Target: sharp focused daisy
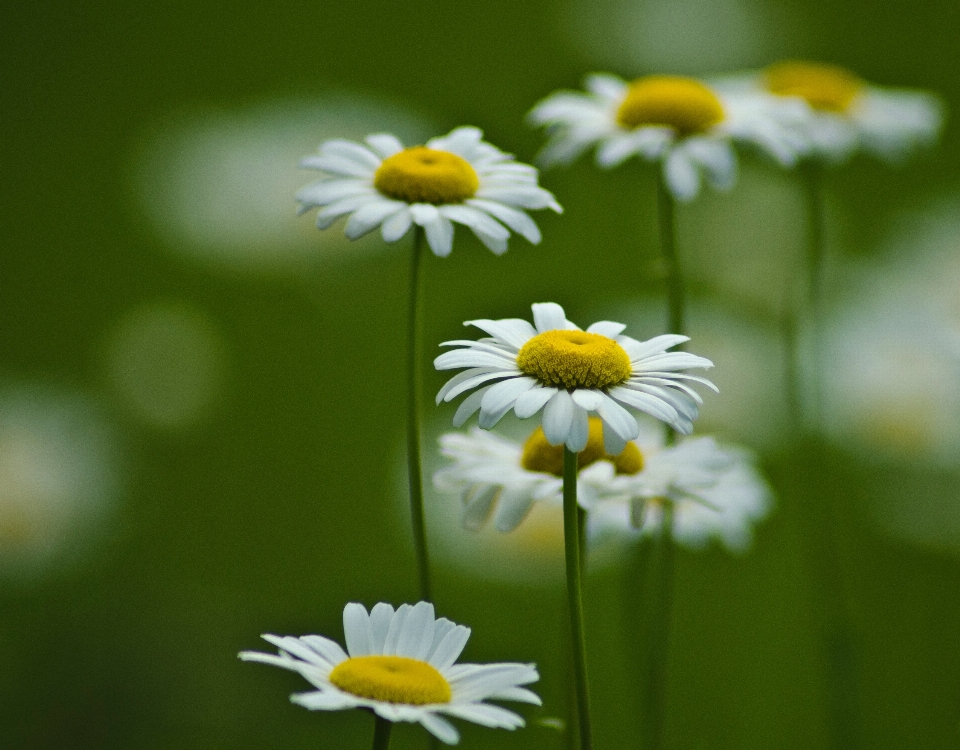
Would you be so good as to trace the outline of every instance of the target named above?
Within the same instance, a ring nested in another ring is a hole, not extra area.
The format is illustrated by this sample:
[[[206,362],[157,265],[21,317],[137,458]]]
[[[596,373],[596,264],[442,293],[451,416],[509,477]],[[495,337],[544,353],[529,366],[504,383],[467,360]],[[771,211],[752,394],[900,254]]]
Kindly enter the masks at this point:
[[[300,672],[317,690],[290,696],[292,701],[311,710],[371,709],[379,718],[392,722],[418,722],[444,743],[457,744],[460,733],[440,713],[494,728],[514,729],[525,725],[522,717],[485,700],[511,700],[541,705],[538,695],[523,687],[540,679],[535,665],[518,663],[469,664],[456,662],[469,638],[471,629],[442,618],[435,618],[433,605],[422,601],[414,605],[402,604],[396,611],[390,604],[378,603],[369,612],[359,603],[346,604],[343,615],[346,652],[337,642],[316,634],[298,637],[267,635],[262,637],[280,650],[278,655],[244,650],[239,655],[242,660],[260,662]]]
[[[492,516],[495,528],[502,532],[512,531],[525,519],[536,501],[560,503],[562,494],[563,446],[549,444],[542,428],[538,427],[523,444],[477,428],[467,433],[447,433],[440,438],[441,453],[454,462],[434,474],[434,483],[438,490],[460,493],[463,502],[462,523],[469,529],[480,529]],[[619,455],[611,456],[605,451],[600,418],[590,416],[587,445],[578,455],[578,503],[588,510],[603,491],[609,477],[637,475],[643,468],[643,457],[635,443],[629,441]]]
[[[677,335],[664,335],[642,342],[620,334],[626,325],[609,321],[597,322],[584,331],[566,319],[563,308],[551,302],[532,305],[534,325],[522,319],[478,320],[465,322],[491,335],[479,340],[455,340],[442,344],[459,348],[440,355],[433,363],[438,370],[469,368],[449,380],[437,394],[437,404],[479,387],[459,407],[452,422],[459,427],[478,410],[480,427],[490,429],[511,409],[522,419],[543,412],[542,425],[546,440],[552,445],[565,444],[573,452],[583,451],[589,439],[589,413],[596,413],[602,421],[605,451],[613,457],[622,453],[628,441],[638,437],[637,420],[624,406],[650,414],[684,434],[690,433],[702,399],[685,381],[692,381],[716,389],[707,379],[681,372],[691,368],[711,368],[712,361],[688,353],[666,351],[690,339]]]
[[[546,126],[551,138],[539,157],[544,164],[568,163],[595,145],[597,165],[607,168],[616,166],[633,156],[663,163],[663,177],[675,198],[689,201],[699,193],[702,174],[716,189],[730,189],[736,180],[736,158],[732,143],[736,141],[755,146],[785,166],[793,166],[805,144],[797,129],[808,108],[796,100],[781,100],[760,92],[746,90],[724,93],[699,80],[680,76],[651,75],[628,83],[612,75],[590,75],[586,80],[587,93],[563,91],[551,95],[534,107],[528,118],[533,125]]]
[[[657,535],[663,523],[665,507],[669,502],[672,508],[671,535],[677,542],[693,548],[701,548],[712,538],[718,538],[730,551],[741,552],[749,548],[752,538],[752,525],[766,516],[772,504],[771,490],[754,467],[751,455],[742,449],[717,444],[712,437],[687,438],[670,447],[664,446],[662,432],[648,423],[635,446],[644,459],[643,470],[633,475],[614,473],[609,466],[601,466],[591,479],[599,488],[591,510],[590,534],[596,538],[610,533],[621,534]]]
[[[765,91],[784,98],[795,98],[805,101],[812,109],[802,129],[810,144],[809,153],[833,161],[843,160],[860,148],[891,160],[900,159],[917,146],[932,143],[938,136],[943,120],[943,108],[939,98],[929,92],[876,86],[868,83],[852,72],[839,66],[801,61],[785,61],[773,65],[760,72],[729,81],[725,87],[731,91]]]
[[[342,216],[349,215],[344,232],[353,240],[379,227],[384,240],[391,243],[403,237],[414,224],[423,228],[434,255],[445,257],[451,252],[455,222],[468,226],[493,253],[505,253],[511,229],[536,245],[541,239],[539,228],[525,211],[548,208],[563,212],[551,193],[538,185],[538,172],[534,167],[516,162],[512,156],[483,141],[480,129],[461,126],[447,135],[429,140],[426,145],[406,147],[392,134],[368,135],[364,145],[344,140],[332,140],[321,144],[318,155],[305,158],[300,166],[325,172],[332,176],[305,187],[297,194],[301,213],[318,206],[317,227],[326,229]]]

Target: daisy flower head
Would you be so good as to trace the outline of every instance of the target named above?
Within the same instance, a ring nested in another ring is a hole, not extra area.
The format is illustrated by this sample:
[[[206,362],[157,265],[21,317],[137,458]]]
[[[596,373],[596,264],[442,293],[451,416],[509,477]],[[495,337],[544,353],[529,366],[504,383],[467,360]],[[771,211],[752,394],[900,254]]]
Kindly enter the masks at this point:
[[[794,165],[805,144],[797,129],[808,108],[798,100],[782,100],[760,92],[747,90],[724,93],[701,80],[679,76],[651,75],[629,82],[609,74],[593,74],[586,79],[587,92],[562,91],[552,94],[535,106],[528,118],[533,125],[546,127],[551,139],[538,157],[543,164],[569,163],[589,149],[596,147],[596,162],[603,168],[613,168],[633,156],[662,163],[664,181],[676,199],[687,201],[698,196],[703,176],[715,189],[726,190],[735,184],[737,164],[733,142],[745,142],[768,154],[785,167]]]
[[[716,390],[711,381],[682,371],[692,368],[712,368],[710,360],[684,352],[666,351],[689,340],[685,335],[663,335],[644,342],[622,335],[625,325],[607,320],[594,323],[585,332],[568,320],[562,307],[554,303],[532,304],[534,325],[523,319],[477,320],[465,322],[491,335],[477,340],[453,340],[441,345],[457,347],[438,356],[433,363],[438,370],[468,368],[448,381],[436,396],[438,405],[476,388],[459,406],[452,422],[458,428],[479,409],[479,427],[490,430],[511,408],[521,420],[542,412],[542,426],[546,440],[552,445],[565,444],[572,452],[584,451],[589,439],[589,413],[596,413],[602,421],[605,452],[617,456],[640,431],[636,418],[626,407],[650,414],[683,434],[690,434],[702,398],[687,382],[700,383]]]
[[[811,156],[835,162],[842,161],[860,149],[892,161],[902,159],[915,147],[930,144],[936,140],[943,123],[943,108],[940,99],[932,93],[915,90],[882,87],[868,83],[852,72],[840,66],[802,61],[783,61],[770,66],[758,73],[731,81],[732,86],[768,92],[784,99],[794,98],[806,102],[811,109],[803,128]]]
[[[475,427],[468,433],[447,433],[440,437],[441,454],[453,462],[434,473],[434,485],[438,490],[458,493],[462,500],[461,520],[466,529],[479,530],[492,518],[495,529],[502,532],[512,531],[525,519],[536,502],[560,503],[562,499],[563,446],[548,443],[542,427],[538,427],[523,444]],[[643,456],[634,442],[628,442],[622,452],[615,456],[608,454],[604,446],[602,422],[597,416],[588,419],[588,439],[585,448],[578,455],[578,502],[587,510],[601,493],[611,476],[636,476],[643,468]]]
[[[350,603],[344,608],[343,621],[346,651],[335,641],[315,634],[300,637],[267,635],[261,636],[279,649],[279,655],[245,650],[238,655],[242,660],[264,663],[298,672],[317,689],[292,695],[290,700],[308,709],[332,711],[366,707],[388,721],[417,722],[447,745],[459,742],[459,731],[440,713],[494,728],[514,729],[525,725],[522,717],[485,700],[509,700],[541,705],[540,697],[522,686],[540,679],[534,664],[498,663],[483,664],[455,663],[472,633],[469,628],[435,616],[433,605],[422,601],[414,605],[404,604],[395,610],[390,604],[378,603],[368,612],[362,604]]]
[[[515,161],[513,156],[482,140],[482,131],[473,127],[460,127],[441,137],[431,139],[423,146],[406,147],[390,133],[369,135],[363,144],[345,140],[330,140],[321,144],[318,154],[301,160],[302,167],[326,172],[329,176],[298,191],[299,213],[318,207],[317,227],[325,230],[342,216],[348,216],[344,234],[353,240],[379,227],[386,243],[400,239],[415,225],[423,227],[432,253],[443,258],[451,253],[455,222],[467,226],[495,254],[505,253],[511,229],[534,244],[540,243],[541,233],[526,211],[549,208],[561,214],[562,209],[551,193],[538,185],[538,169]]]
[[[665,446],[662,431],[647,423],[636,444],[644,459],[643,471],[633,475],[603,476],[599,472],[594,479],[604,482],[591,511],[590,533],[595,537],[611,534],[641,536],[658,534],[663,524],[667,504],[672,508],[671,534],[675,541],[693,549],[703,548],[712,537],[719,540],[732,552],[746,552],[752,541],[752,525],[767,516],[772,504],[772,492],[755,467],[751,454],[742,449],[718,444],[712,437],[685,438],[672,446]]]

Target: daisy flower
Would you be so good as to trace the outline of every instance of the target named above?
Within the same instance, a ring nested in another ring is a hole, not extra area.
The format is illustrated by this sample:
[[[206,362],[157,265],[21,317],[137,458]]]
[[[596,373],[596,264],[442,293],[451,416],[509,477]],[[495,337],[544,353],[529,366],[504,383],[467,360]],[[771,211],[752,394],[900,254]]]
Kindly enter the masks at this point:
[[[942,125],[943,109],[940,99],[931,93],[914,90],[881,87],[867,83],[854,73],[839,66],[801,61],[785,61],[773,65],[758,73],[731,80],[727,86],[731,91],[765,91],[783,98],[797,98],[806,102],[812,109],[803,129],[811,154],[832,161],[841,161],[860,149],[893,161],[904,157],[916,146],[929,144],[936,140]]]
[[[534,326],[522,319],[478,320],[465,322],[491,335],[479,340],[454,340],[441,345],[459,347],[438,356],[433,363],[438,370],[469,368],[449,380],[436,396],[438,404],[481,386],[463,401],[453,418],[457,428],[478,410],[480,428],[491,429],[511,408],[522,420],[542,411],[543,434],[551,445],[565,444],[573,452],[583,451],[589,439],[589,413],[595,412],[602,421],[605,452],[613,456],[621,454],[627,442],[637,437],[639,429],[636,418],[624,406],[650,414],[684,434],[690,433],[702,399],[685,381],[697,382],[716,390],[711,381],[681,371],[691,368],[712,368],[710,360],[683,352],[666,351],[690,339],[682,335],[664,335],[642,342],[620,334],[626,326],[612,321],[599,321],[583,331],[567,319],[562,307],[553,303],[532,304]]]
[[[543,164],[568,163],[595,146],[598,166],[612,169],[632,156],[663,163],[663,179],[676,199],[690,201],[699,193],[702,175],[718,190],[730,189],[735,182],[737,165],[733,142],[745,142],[760,149],[785,166],[793,166],[805,144],[797,129],[808,108],[798,100],[784,100],[756,91],[743,90],[726,94],[695,78],[659,75],[643,77],[629,83],[613,75],[597,74],[586,78],[587,93],[563,91],[552,94],[535,106],[528,118],[533,125],[546,127],[551,138],[539,157]]]
[[[440,437],[441,453],[454,463],[434,473],[434,485],[438,490],[458,493],[463,501],[461,520],[466,529],[479,530],[493,516],[494,527],[501,532],[511,532],[525,519],[535,503],[541,501],[559,504],[562,500],[563,446],[548,443],[542,427],[538,427],[523,444],[475,427],[468,433],[447,433]],[[643,469],[643,457],[634,442],[628,442],[620,455],[612,456],[605,451],[600,418],[590,416],[587,445],[578,455],[578,503],[588,510],[603,491],[606,480],[615,475],[635,475]]]
[[[455,222],[468,226],[485,245],[496,254],[505,253],[511,229],[536,245],[541,239],[539,228],[525,211],[550,208],[561,214],[562,210],[550,192],[538,186],[538,172],[534,167],[514,161],[513,157],[482,140],[482,131],[473,127],[461,127],[442,137],[431,139],[423,146],[406,147],[391,134],[368,135],[364,145],[345,140],[330,140],[320,145],[319,154],[302,159],[301,167],[324,171],[331,176],[303,188],[297,195],[301,213],[318,206],[317,228],[326,229],[342,216],[348,216],[344,234],[353,240],[379,227],[384,241],[393,242],[404,236],[414,224],[423,228],[433,253],[443,258],[451,253]]]
[[[639,536],[659,534],[668,502],[672,507],[671,535],[679,543],[695,549],[703,548],[710,538],[717,538],[732,552],[744,552],[752,542],[752,526],[767,515],[772,504],[772,492],[754,466],[752,456],[742,449],[718,444],[712,437],[686,438],[671,446],[665,446],[662,433],[655,425],[647,424],[635,446],[644,458],[643,470],[633,475],[615,474],[609,465],[600,465],[591,480],[602,487],[591,510],[589,532],[595,539],[608,534]]]
[[[414,605],[402,604],[396,611],[390,604],[378,603],[368,612],[362,604],[350,603],[344,608],[343,619],[346,652],[337,642],[316,634],[298,637],[267,635],[261,636],[280,650],[278,655],[245,650],[238,655],[242,660],[259,662],[297,671],[317,689],[310,692],[292,694],[291,701],[309,709],[333,711],[357,708],[369,708],[380,718],[394,722],[417,722],[443,742],[454,745],[460,740],[458,731],[441,713],[494,728],[514,729],[525,725],[522,717],[485,700],[511,700],[541,705],[540,697],[522,686],[540,679],[533,664],[509,663],[473,664],[456,662],[472,631],[445,618],[435,618],[433,605],[422,601]]]

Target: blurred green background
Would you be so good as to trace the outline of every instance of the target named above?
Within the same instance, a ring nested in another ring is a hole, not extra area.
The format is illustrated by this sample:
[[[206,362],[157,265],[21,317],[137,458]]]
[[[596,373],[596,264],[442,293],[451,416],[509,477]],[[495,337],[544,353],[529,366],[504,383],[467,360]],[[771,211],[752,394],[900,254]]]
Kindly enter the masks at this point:
[[[101,2],[16,3],[1,10],[2,112],[0,299],[0,748],[125,750],[367,747],[372,721],[361,713],[312,714],[286,701],[302,679],[235,659],[264,632],[341,636],[340,613],[345,602],[413,601],[417,589],[403,506],[403,382],[407,241],[387,247],[374,236],[348,245],[339,226],[319,234],[308,217],[294,218],[293,192],[315,177],[295,167],[323,138],[392,129],[412,141],[474,123],[498,146],[530,161],[543,140],[522,123],[533,102],[595,70],[712,74],[799,56],[840,63],[879,83],[935,89],[955,111],[960,100],[960,5],[951,0],[818,2],[742,0],[605,0],[303,3]],[[713,357],[722,394],[708,403],[698,427],[756,449],[777,493],[777,506],[743,557],[713,548],[680,552],[669,670],[668,745],[683,749],[837,747],[831,667],[839,647],[859,719],[845,747],[948,748],[960,746],[960,262],[960,147],[950,121],[940,146],[899,169],[857,158],[829,175],[831,347],[824,378],[831,402],[827,448],[797,447],[786,418],[779,326],[803,246],[804,209],[795,176],[745,157],[739,185],[728,195],[708,194],[678,212],[680,247],[695,292],[691,329],[696,351]],[[451,258],[424,260],[424,351],[461,334],[463,319],[527,316],[531,301],[558,300],[579,323],[616,315],[646,338],[663,325],[652,172],[634,162],[608,174],[583,161],[541,179],[567,209],[564,216],[537,216],[546,238],[536,249],[513,237],[508,255],[497,259],[460,227]],[[493,546],[487,559],[456,560],[440,540],[458,532],[434,513],[437,612],[474,628],[466,659],[537,661],[545,704],[516,735],[462,725],[465,747],[564,747],[563,736],[535,720],[564,714],[560,578],[554,538],[530,552],[542,562],[535,575],[511,578]],[[598,748],[634,747],[638,724],[634,647],[640,632],[622,594],[635,585],[627,559],[592,568],[586,603]],[[424,362],[425,451],[453,415],[430,398],[445,379]],[[421,728],[401,726],[395,747],[424,747]],[[838,648],[836,611],[844,612],[850,633]]]

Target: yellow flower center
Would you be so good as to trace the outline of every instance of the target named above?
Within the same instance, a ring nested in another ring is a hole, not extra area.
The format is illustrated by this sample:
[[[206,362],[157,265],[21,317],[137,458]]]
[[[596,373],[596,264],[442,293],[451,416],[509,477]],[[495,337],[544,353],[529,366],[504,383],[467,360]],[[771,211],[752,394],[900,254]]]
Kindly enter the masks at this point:
[[[571,330],[552,330],[537,335],[526,342],[517,355],[516,364],[523,372],[538,379],[542,384],[553,387],[578,388],[605,388],[623,383],[632,375],[632,369],[629,356],[617,342],[603,335]]]
[[[725,119],[722,103],[711,89],[698,80],[686,77],[655,75],[638,79],[631,83],[624,99],[618,109],[616,117],[618,124],[624,128],[633,129],[643,126],[655,125],[672,127],[682,137],[705,131]]]
[[[839,66],[798,61],[784,61],[768,67],[763,74],[763,80],[767,90],[776,95],[802,97],[813,109],[841,113],[846,113],[863,88],[864,82],[853,73]]]
[[[422,146],[415,146],[404,150],[384,160],[374,175],[374,186],[385,196],[410,203],[429,203],[437,205],[461,202],[474,196],[479,185],[479,178],[470,163],[455,154]]]
[[[329,675],[330,682],[341,690],[363,698],[399,704],[424,705],[450,702],[452,695],[449,683],[431,664],[415,659],[398,656],[369,655],[350,658],[336,666]]]
[[[589,417],[589,435],[586,447],[578,455],[578,468],[582,469],[600,460],[606,460],[613,464],[617,474],[635,475],[643,469],[644,461],[642,453],[633,442],[628,442],[623,452],[616,456],[611,456],[605,452],[602,433],[602,421],[596,417]],[[538,427],[524,444],[521,460],[522,467],[528,471],[541,472],[562,476],[564,445],[553,446],[549,444],[542,429]]]

